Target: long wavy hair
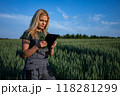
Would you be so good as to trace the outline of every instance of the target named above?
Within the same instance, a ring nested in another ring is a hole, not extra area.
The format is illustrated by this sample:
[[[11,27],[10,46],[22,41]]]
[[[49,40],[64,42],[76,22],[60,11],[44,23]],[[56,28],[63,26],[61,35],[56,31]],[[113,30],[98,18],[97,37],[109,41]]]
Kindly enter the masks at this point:
[[[32,19],[28,30],[25,31],[29,31],[30,34],[32,34],[32,36],[34,39],[38,39],[37,33],[36,30],[38,26],[39,20],[39,18],[43,16],[47,16],[48,20],[46,25],[42,31],[43,31],[45,36],[46,36],[48,32],[47,32],[49,24],[49,17],[48,13],[44,10],[42,9],[38,9],[40,10],[37,10]]]

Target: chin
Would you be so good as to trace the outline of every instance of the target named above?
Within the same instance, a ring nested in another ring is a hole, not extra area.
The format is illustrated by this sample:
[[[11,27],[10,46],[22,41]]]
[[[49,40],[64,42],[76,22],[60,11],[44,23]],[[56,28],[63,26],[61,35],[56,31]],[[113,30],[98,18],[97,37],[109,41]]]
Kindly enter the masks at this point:
[[[39,29],[44,29],[44,27],[42,27]]]

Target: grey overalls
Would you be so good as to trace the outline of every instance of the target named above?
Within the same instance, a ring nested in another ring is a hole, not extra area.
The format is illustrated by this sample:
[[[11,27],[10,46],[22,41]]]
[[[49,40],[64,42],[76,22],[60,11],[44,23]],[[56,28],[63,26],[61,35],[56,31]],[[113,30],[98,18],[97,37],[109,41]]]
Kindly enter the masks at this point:
[[[39,79],[44,80],[55,80],[55,77],[52,71],[48,61],[48,56],[49,52],[48,48],[39,48],[38,50],[26,59],[25,64],[24,71],[24,75],[23,79],[34,80],[41,80]],[[30,42],[36,44],[37,44],[38,40],[36,39],[31,39]],[[23,39],[25,39],[24,37]]]

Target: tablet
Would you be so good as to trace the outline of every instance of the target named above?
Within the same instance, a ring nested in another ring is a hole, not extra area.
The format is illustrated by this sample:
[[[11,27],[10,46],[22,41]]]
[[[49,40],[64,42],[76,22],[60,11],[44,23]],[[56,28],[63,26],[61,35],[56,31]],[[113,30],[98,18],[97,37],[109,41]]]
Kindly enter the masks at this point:
[[[45,38],[46,43],[47,41],[48,47],[51,47],[55,40],[57,39],[59,35],[55,34],[47,34],[47,35]]]

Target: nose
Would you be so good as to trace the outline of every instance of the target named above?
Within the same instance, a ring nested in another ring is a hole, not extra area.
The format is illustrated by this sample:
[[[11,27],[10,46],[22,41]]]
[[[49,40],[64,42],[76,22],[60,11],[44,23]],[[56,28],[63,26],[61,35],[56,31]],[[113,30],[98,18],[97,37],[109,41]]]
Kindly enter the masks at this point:
[[[42,24],[45,25],[45,21],[43,21]]]

